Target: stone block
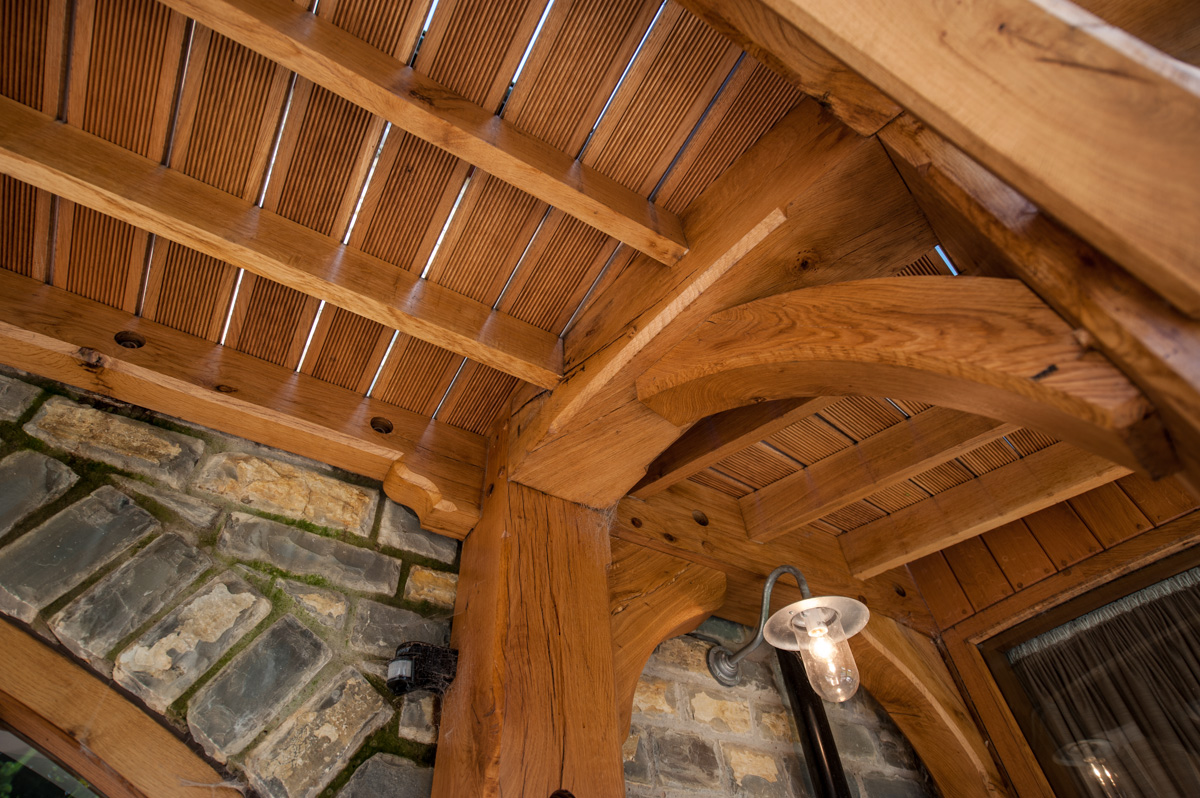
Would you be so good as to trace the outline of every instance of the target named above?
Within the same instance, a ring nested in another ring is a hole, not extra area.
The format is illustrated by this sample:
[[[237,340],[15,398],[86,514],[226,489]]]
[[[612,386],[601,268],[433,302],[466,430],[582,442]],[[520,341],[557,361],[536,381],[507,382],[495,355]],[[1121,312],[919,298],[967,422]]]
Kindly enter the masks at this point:
[[[635,690],[633,701],[633,710],[634,714],[674,717],[677,713],[674,683],[644,673],[640,678]]]
[[[30,513],[62,496],[78,480],[78,476],[63,463],[37,452],[26,450],[16,452],[0,460],[0,539],[7,535],[19,521]]]
[[[293,695],[304,688],[312,678],[332,657],[330,649],[319,637],[290,615],[285,615],[235,657],[190,700],[187,718],[193,736],[213,758],[222,763],[245,748],[266,726]]]
[[[410,509],[393,501],[385,499],[382,508],[379,538],[380,544],[448,564],[455,562],[458,551],[458,542],[454,539],[435,534],[421,528],[419,519]]]
[[[686,635],[664,640],[656,649],[651,659],[652,666],[663,667],[671,671],[682,671],[687,673],[701,675],[711,679],[707,665],[707,653],[712,644]]]
[[[874,761],[876,750],[872,734],[862,726],[848,726],[835,722],[831,722],[831,727],[838,750],[843,759],[853,759],[863,761]]]
[[[759,737],[764,740],[774,742],[797,743],[798,739],[790,713],[780,707],[754,707],[753,712],[754,724]]]
[[[627,784],[631,783],[647,785],[652,783],[650,743],[649,738],[644,728],[634,725],[631,730],[622,747],[625,779]]]
[[[203,454],[204,446],[202,440],[78,404],[62,397],[51,397],[24,428],[27,433],[55,447],[79,456],[100,461],[121,469],[144,475],[163,482],[175,488],[181,488]]]
[[[923,783],[918,781],[889,778],[890,777],[869,775],[862,778],[863,789],[862,794],[863,798],[929,798],[936,794]]]
[[[428,798],[432,790],[433,772],[431,768],[421,766],[409,760],[388,753],[377,753],[359,767],[345,786],[338,794],[338,798]]]
[[[0,611],[29,623],[38,611],[94,574],[147,534],[159,527],[158,522],[128,497],[111,487],[104,486],[60,512],[4,549],[0,564]]]
[[[721,746],[731,783],[733,796],[753,796],[757,798],[786,798],[790,794],[786,775],[774,754],[768,751],[733,743],[723,742]]]
[[[231,572],[225,572],[214,579],[151,628],[117,657],[114,675],[116,681],[140,697],[153,709],[162,713],[243,637],[270,613],[271,603],[244,580]]]
[[[699,689],[691,689],[689,697],[689,703],[694,720],[707,726],[715,731],[737,734],[748,734],[751,729],[751,714],[749,704],[734,691],[726,691]]]
[[[389,659],[394,656],[396,647],[403,642],[418,641],[441,645],[445,644],[448,630],[445,623],[425,618],[411,611],[364,599],[358,602],[349,642],[354,649],[380,657]]]
[[[362,537],[370,534],[379,492],[350,484],[310,469],[281,461],[238,452],[224,452],[209,458],[198,473],[193,486],[199,490],[251,508],[350,532]]]
[[[74,653],[104,672],[112,670],[106,658],[113,647],[149,620],[211,565],[211,558],[175,535],[166,533],[81,595],[51,619],[49,625],[61,642]]]
[[[352,667],[342,672],[325,688],[312,697],[251,752],[243,766],[253,787],[265,798],[313,798],[341,771],[366,738],[389,721],[395,712],[381,695]]]
[[[909,771],[916,771],[921,766],[910,743],[899,734],[889,729],[881,729],[878,736],[878,748],[886,764],[892,767]]]
[[[310,614],[320,623],[331,628],[340,629],[344,626],[349,610],[348,598],[338,592],[313,586],[289,579],[278,579],[275,584],[302,609]]]
[[[212,526],[220,515],[222,509],[201,500],[173,490],[164,489],[136,479],[115,475],[111,479],[126,494],[136,494],[151,499],[177,515],[185,522],[199,529],[206,529]]]
[[[426,602],[437,607],[450,610],[454,608],[458,579],[457,574],[429,569],[415,564],[411,569],[404,590],[405,599],[416,602]]]
[[[712,743],[700,736],[687,732],[661,731],[654,730],[652,734],[657,768],[657,781],[662,786],[700,789],[715,786],[720,782],[720,763]]]
[[[392,595],[397,591],[401,569],[400,561],[382,554],[276,522],[243,513],[232,513],[219,539],[218,552],[237,559],[263,561],[291,573],[323,577],[332,583],[348,589]]]
[[[7,376],[0,375],[0,421],[16,422],[24,413],[41,393],[41,389],[35,386]]]
[[[436,694],[426,691],[413,691],[405,695],[400,713],[398,729],[399,736],[422,744],[436,744],[438,735],[439,709],[438,698]]]

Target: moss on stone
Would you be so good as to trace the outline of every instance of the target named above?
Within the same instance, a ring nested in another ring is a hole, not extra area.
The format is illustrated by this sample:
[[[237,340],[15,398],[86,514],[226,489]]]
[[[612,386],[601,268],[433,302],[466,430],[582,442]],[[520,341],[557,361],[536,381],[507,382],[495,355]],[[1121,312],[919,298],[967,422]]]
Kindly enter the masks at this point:
[[[411,760],[422,766],[433,766],[436,746],[420,744],[399,737],[392,729],[395,724],[389,723],[369,737],[351,758],[348,764],[336,778],[319,794],[319,798],[334,798],[349,780],[357,768],[377,753],[387,753]],[[367,675],[368,680],[375,684],[377,680]]]

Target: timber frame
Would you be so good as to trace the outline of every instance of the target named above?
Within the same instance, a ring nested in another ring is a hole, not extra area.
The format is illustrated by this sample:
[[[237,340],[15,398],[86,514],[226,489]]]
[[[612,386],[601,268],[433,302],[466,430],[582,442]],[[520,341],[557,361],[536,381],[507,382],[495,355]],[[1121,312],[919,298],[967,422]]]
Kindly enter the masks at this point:
[[[0,14],[4,64],[0,94],[0,363],[320,460],[376,480],[432,530],[464,541],[453,637],[462,665],[445,703],[434,795],[623,795],[620,755],[639,673],[661,640],[690,631],[710,614],[753,623],[763,578],[782,562],[802,567],[815,591],[860,596],[874,615],[856,647],[865,684],[907,735],[946,796],[1049,796],[1052,792],[984,665],[979,645],[1030,615],[1200,541],[1200,15],[1194,4],[1044,0],[951,3],[883,0],[566,0],[516,4],[485,21],[470,0],[403,3],[386,13],[360,0],[321,0],[314,13],[289,0],[53,0]],[[779,605],[799,592],[779,585]]]

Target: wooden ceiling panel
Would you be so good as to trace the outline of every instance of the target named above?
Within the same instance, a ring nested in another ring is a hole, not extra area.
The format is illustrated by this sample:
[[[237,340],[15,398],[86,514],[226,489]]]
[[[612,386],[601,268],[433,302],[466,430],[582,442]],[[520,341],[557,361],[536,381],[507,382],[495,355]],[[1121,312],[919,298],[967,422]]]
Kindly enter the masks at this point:
[[[144,317],[213,342],[219,342],[237,272],[234,266],[179,244],[158,239],[149,275],[143,312]]]
[[[6,175],[0,175],[0,267],[25,276],[44,279],[49,223],[49,194],[43,200],[38,196],[46,193]],[[39,214],[39,202],[45,202],[46,210]],[[41,270],[36,267],[40,262]]]
[[[970,470],[957,461],[951,461],[938,466],[912,478],[913,482],[932,495],[938,494],[969,481],[974,477]]]
[[[262,56],[198,24],[194,32],[171,157],[171,166],[203,182],[250,201],[256,200],[265,175],[276,129],[283,109],[290,73]]]
[[[936,252],[927,253],[897,272],[895,276],[899,277],[914,276],[937,276],[950,274],[944,263]]]
[[[913,400],[906,400],[890,399],[889,401],[909,416],[914,416],[931,408],[933,405]]]
[[[587,292],[613,254],[618,244],[616,240],[554,208],[526,255],[497,309],[559,335]]]
[[[149,234],[126,223],[76,204],[60,199],[57,224],[52,285],[127,312],[135,312],[145,263]]]
[[[1046,448],[1058,442],[1055,438],[1039,432],[1027,429],[1021,429],[1007,436],[1008,440],[1019,454],[1023,457]]]
[[[76,5],[66,121],[115,144],[157,161],[163,158],[171,125],[184,47],[186,18],[151,0],[78,0]]]
[[[911,481],[904,481],[891,486],[866,497],[866,501],[887,513],[890,514],[930,497],[927,492]]]
[[[438,420],[450,425],[485,435],[499,416],[508,399],[519,383],[517,378],[473,361],[468,360],[456,378],[438,414]]]
[[[726,458],[714,467],[756,490],[796,472],[799,464],[777,450],[760,443]]]
[[[498,109],[522,55],[530,40],[546,4],[543,0],[442,0],[438,5],[414,65],[415,69],[486,109]]]
[[[429,8],[430,0],[325,0],[318,7],[318,14],[357,37],[404,62],[410,59]]]
[[[836,404],[821,411],[820,415],[838,429],[856,441],[860,441],[904,420],[904,416],[894,406],[884,399],[873,397],[852,396],[844,399]]]
[[[833,427],[821,417],[808,417],[767,438],[767,442],[805,465],[812,464],[852,445],[854,441]]]
[[[741,62],[667,177],[656,198],[657,203],[679,214],[743,153],[804,96],[789,83],[747,55]]]
[[[385,362],[372,396],[431,418],[449,387],[462,357],[430,343],[400,334]]]
[[[578,154],[660,4],[655,0],[558,0],[549,14],[522,72],[504,108],[504,117],[520,129],[572,155]]]
[[[826,516],[821,520],[844,532],[850,531],[882,518],[886,517],[887,513],[866,501],[859,501],[840,509]]]
[[[976,475],[984,474],[1019,459],[1015,450],[1002,439],[988,443],[972,451],[960,455],[958,459]]]
[[[714,489],[726,495],[737,498],[750,494],[752,490],[749,486],[722,472],[718,471],[713,468],[709,468],[689,477],[689,481]]]
[[[308,353],[301,370],[315,377],[365,395],[385,353],[393,331],[376,322],[342,308],[326,305],[313,331]]]
[[[238,298],[231,317],[226,344],[240,351],[287,368],[296,368],[319,303],[313,298],[271,280],[244,272]]]
[[[67,0],[52,0],[48,2],[0,2],[0,94],[50,114],[57,114],[60,96],[64,48],[64,33],[67,22]]]
[[[634,191],[647,196],[666,171],[737,61],[741,51],[696,17],[669,1],[656,22],[584,154],[583,161]]]

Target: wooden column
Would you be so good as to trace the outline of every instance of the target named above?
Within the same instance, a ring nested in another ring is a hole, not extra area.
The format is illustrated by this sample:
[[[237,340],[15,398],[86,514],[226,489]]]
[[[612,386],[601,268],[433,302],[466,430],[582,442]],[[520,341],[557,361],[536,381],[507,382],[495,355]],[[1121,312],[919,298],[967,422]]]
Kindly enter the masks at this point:
[[[607,515],[507,481],[507,423],[492,439],[481,521],[464,541],[452,644],[460,653],[458,672],[444,703],[434,781],[433,798],[492,796],[546,798],[561,788],[580,798],[616,798],[625,795],[621,747],[625,734],[617,722],[607,569],[610,556]]]

